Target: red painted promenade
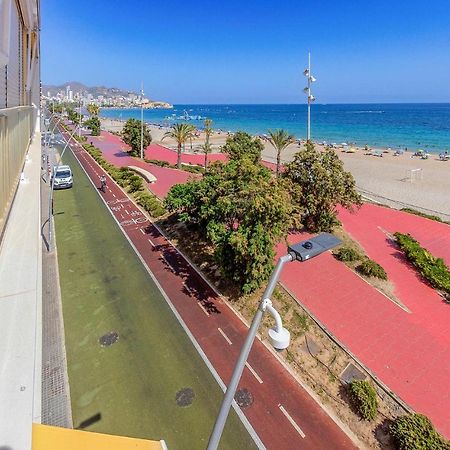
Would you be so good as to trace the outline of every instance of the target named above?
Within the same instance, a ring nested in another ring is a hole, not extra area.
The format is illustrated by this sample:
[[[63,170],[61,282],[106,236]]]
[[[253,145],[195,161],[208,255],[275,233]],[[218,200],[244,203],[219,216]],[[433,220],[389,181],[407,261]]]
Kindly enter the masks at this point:
[[[364,205],[355,215],[341,210],[340,217],[346,230],[365,248],[369,255],[384,267],[395,286],[395,293],[400,300],[411,312],[407,312],[369,285],[330,254],[301,266],[288,265],[281,276],[282,281],[320,320],[343,343],[393,391],[416,410],[429,416],[441,432],[450,438],[450,305],[443,302],[441,297],[418,277],[389,239],[389,235],[396,231],[407,232],[419,240],[427,249],[449,261],[450,251],[450,227],[439,223],[401,212],[372,205]],[[290,241],[294,242],[302,236],[290,236]]]
[[[187,262],[145,217],[139,209],[125,195],[122,190],[109,178],[107,192],[102,194],[110,210],[157,279],[221,378],[227,383],[246,334],[247,328],[226,304],[220,299]],[[242,410],[266,447],[272,449],[343,449],[354,448],[352,442],[260,342],[256,341],[239,388],[247,388],[253,395],[253,404]],[[100,175],[104,172],[88,154],[77,144],[71,148],[76,157],[96,185]],[[102,149],[107,155],[108,149],[102,140]]]

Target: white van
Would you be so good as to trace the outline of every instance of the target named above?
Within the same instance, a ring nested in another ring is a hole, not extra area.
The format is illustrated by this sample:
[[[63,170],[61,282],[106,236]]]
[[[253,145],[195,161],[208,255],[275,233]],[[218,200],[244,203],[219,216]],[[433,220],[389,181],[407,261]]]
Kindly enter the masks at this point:
[[[71,188],[73,184],[73,176],[69,165],[62,165],[60,166],[54,166],[53,175],[53,188],[56,189]]]

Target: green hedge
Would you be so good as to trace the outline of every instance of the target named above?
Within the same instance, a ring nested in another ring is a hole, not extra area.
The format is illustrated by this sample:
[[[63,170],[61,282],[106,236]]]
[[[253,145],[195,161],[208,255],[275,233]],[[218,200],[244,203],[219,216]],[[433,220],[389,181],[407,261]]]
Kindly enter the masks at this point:
[[[370,421],[374,420],[377,414],[378,403],[377,400],[377,394],[375,389],[369,381],[361,380],[353,380],[348,386],[349,397],[352,404],[363,419]]]
[[[363,259],[363,254],[362,256],[359,252],[352,248],[347,246],[343,246],[333,252],[334,256],[339,260],[345,262],[351,262],[358,261]]]
[[[363,262],[356,267],[357,271],[362,274],[371,277],[375,277],[384,280],[388,280],[387,274],[382,266],[367,257]]]
[[[149,159],[145,159],[145,162],[153,164],[162,167],[169,167],[167,168],[177,169],[177,165],[170,164],[169,162],[162,160]],[[194,165],[188,165],[182,164],[180,169],[191,173],[204,173],[204,168],[200,166]]]
[[[415,413],[399,417],[395,420],[393,424],[390,428],[390,432],[395,439],[398,449],[403,450],[450,450],[450,441],[446,441],[434,428],[430,420],[426,416]]]
[[[435,215],[430,215],[416,210],[411,208],[402,208],[401,211],[406,212],[410,214],[416,215],[421,217],[428,218],[428,219],[440,222],[444,222],[445,223],[441,218]]]
[[[423,277],[434,287],[443,291],[448,299],[450,299],[450,272],[443,259],[434,257],[429,251],[424,248],[410,235],[397,232],[394,235],[397,242],[401,249],[405,254],[409,262],[415,266]]]

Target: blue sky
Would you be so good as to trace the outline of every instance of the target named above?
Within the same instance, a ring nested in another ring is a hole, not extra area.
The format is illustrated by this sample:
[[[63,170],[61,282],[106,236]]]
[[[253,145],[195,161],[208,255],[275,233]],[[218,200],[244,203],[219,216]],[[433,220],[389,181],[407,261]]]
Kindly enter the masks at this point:
[[[318,80],[313,89],[319,103],[450,102],[450,0],[419,1],[415,0],[329,0],[305,1],[301,0],[155,1],[81,0],[69,3],[59,0],[42,1],[42,24],[41,47],[43,84],[58,84],[74,80],[90,85],[106,85],[138,91],[142,79],[149,97],[176,103],[304,103],[302,72],[307,61],[308,49],[312,54],[313,73]]]

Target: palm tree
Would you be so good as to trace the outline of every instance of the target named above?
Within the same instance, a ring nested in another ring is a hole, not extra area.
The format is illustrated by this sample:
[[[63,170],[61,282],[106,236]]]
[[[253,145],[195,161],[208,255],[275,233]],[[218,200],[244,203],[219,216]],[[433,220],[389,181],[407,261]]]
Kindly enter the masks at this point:
[[[212,120],[208,118],[206,118],[204,122],[205,130],[205,142],[202,148],[205,154],[205,158],[204,165],[205,171],[207,170],[208,156],[208,154],[211,150],[211,146],[209,142],[211,134],[212,134]]]
[[[184,148],[186,141],[194,135],[195,127],[192,125],[184,123],[177,123],[172,126],[170,130],[165,133],[162,139],[163,140],[166,138],[172,138],[176,140],[177,144],[177,168],[181,170],[181,158],[182,148]]]
[[[100,109],[98,105],[94,104],[90,103],[92,104],[88,104],[87,107],[88,113],[92,116],[98,116],[99,114]]]
[[[281,156],[281,152],[289,145],[295,141],[295,137],[283,129],[273,131],[269,130],[269,139],[268,139],[272,146],[276,149],[277,153],[276,175],[278,179],[281,162],[280,163]]]

